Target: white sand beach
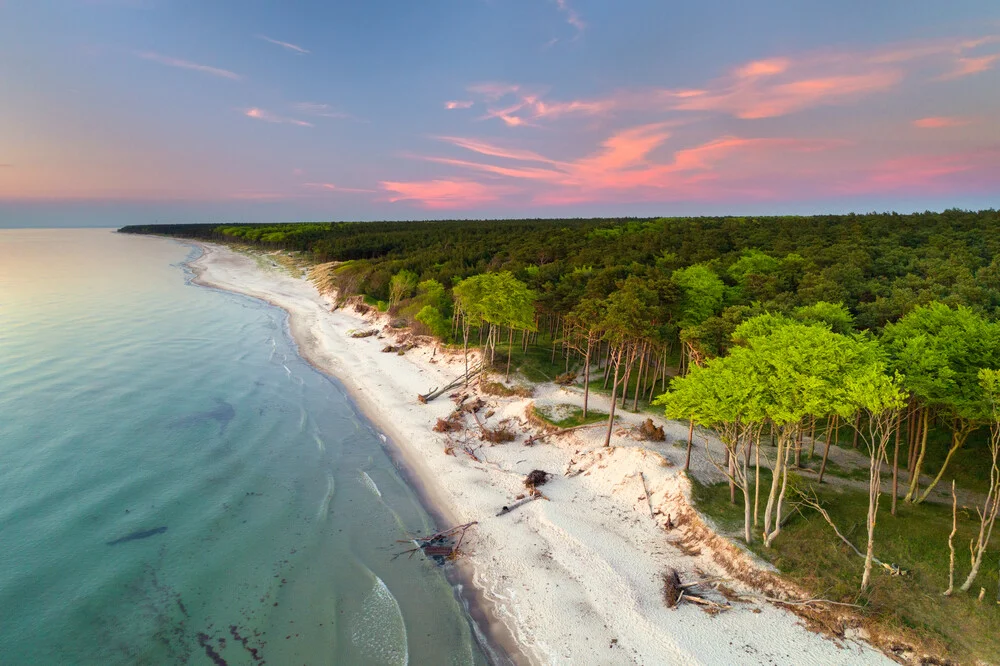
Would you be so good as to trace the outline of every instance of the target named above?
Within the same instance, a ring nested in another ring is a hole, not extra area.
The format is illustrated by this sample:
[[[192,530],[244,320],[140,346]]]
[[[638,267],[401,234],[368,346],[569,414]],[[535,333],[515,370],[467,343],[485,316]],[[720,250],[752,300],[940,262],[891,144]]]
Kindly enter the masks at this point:
[[[689,482],[682,471],[685,450],[669,442],[687,437],[686,425],[657,420],[667,431],[668,443],[649,444],[630,436],[629,429],[648,417],[623,411],[610,448],[602,447],[603,431],[597,428],[551,437],[528,447],[523,442],[533,430],[524,416],[527,405],[580,404],[581,391],[552,384],[537,387],[532,398],[483,396],[490,425],[509,417],[519,433],[516,441],[493,445],[478,442],[477,461],[459,449],[447,455],[445,435],[431,430],[439,418],[446,418],[456,407],[447,395],[422,405],[416,395],[449,383],[463,371],[463,358],[426,344],[400,355],[380,351],[394,342],[392,329],[364,339],[350,338],[350,331],[383,327],[386,322],[366,321],[349,308],[332,310],[333,302],[305,280],[224,247],[204,245],[205,254],[192,263],[197,283],[256,297],[287,310],[292,334],[306,360],[342,381],[365,414],[384,431],[442,519],[453,525],[478,521],[462,545],[463,561],[486,611],[516,643],[515,661],[534,664],[893,664],[887,656],[854,638],[833,639],[809,630],[797,615],[764,600],[734,601],[732,609],[715,615],[692,603],[669,609],[664,602],[662,575],[673,567],[684,582],[720,578],[737,594],[761,595],[735,579],[720,562],[727,560],[748,571],[754,567],[747,556],[711,536],[688,505]],[[535,468],[555,475],[541,489],[547,499],[534,500],[499,518],[494,514],[524,493],[523,478]],[[592,395],[592,407],[607,412],[607,399]],[[705,466],[704,455],[695,453],[696,463]],[[678,527],[664,529],[669,517]]]

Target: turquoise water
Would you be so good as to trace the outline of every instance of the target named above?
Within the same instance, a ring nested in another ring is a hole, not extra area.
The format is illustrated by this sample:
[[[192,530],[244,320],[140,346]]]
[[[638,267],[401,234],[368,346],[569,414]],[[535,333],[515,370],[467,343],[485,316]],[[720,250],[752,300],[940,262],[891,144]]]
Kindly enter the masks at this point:
[[[103,230],[0,230],[0,664],[484,664],[465,612],[441,568],[419,557],[391,559],[408,546],[395,540],[435,531],[433,524],[383,449],[378,433],[355,412],[341,387],[299,359],[286,332],[284,312],[247,298],[190,285],[183,263],[194,251],[167,240],[119,235]]]

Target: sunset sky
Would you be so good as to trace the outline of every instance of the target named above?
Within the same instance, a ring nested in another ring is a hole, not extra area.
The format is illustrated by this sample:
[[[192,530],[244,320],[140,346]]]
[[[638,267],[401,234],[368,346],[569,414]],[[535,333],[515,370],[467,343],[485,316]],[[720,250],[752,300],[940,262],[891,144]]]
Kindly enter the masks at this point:
[[[255,221],[788,213],[1000,207],[1000,3],[995,0],[736,1],[602,0],[0,0],[0,226],[114,225],[160,221]]]

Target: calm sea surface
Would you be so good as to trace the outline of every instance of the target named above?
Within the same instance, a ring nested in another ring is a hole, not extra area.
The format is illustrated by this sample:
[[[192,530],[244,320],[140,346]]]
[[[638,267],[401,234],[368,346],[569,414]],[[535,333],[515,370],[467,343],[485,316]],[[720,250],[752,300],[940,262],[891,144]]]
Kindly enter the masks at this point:
[[[318,373],[298,357],[286,332],[284,312],[247,298],[189,285],[183,263],[194,251],[171,241],[120,235],[104,230],[0,230],[0,664],[483,664],[468,619],[441,569],[419,557],[394,559],[408,533],[433,533],[433,524],[388,457],[377,432],[355,412],[341,386]]]

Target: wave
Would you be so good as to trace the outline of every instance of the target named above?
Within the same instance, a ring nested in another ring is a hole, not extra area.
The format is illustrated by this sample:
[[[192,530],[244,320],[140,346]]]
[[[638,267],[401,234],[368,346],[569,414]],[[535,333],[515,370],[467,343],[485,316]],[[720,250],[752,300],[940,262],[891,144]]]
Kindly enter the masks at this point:
[[[371,490],[374,494],[380,498],[383,496],[381,492],[375,483],[367,473],[366,471],[360,470],[359,471],[362,477],[362,483]]]
[[[406,628],[401,609],[397,601],[382,579],[376,575],[373,587],[363,602],[361,617],[357,619],[352,632],[352,642],[365,656],[380,664],[404,666],[408,665],[408,645]]]
[[[316,516],[316,520],[319,521],[326,518],[329,514],[330,506],[331,506],[335,491],[335,481],[333,475],[327,473],[327,490],[325,495],[319,506]]]

